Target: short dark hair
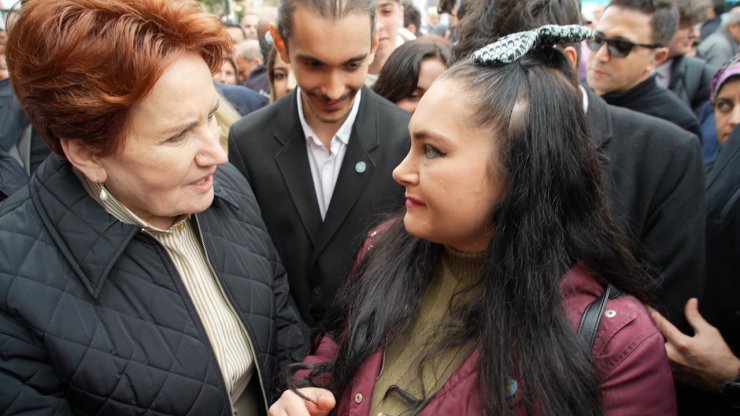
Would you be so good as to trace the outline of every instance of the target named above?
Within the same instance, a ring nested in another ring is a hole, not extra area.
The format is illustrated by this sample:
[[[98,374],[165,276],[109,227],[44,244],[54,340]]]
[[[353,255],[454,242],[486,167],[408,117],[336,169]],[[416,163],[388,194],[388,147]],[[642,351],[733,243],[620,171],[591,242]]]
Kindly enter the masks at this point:
[[[711,6],[711,3],[707,0],[674,0],[674,3],[677,8],[679,15],[679,26],[682,27],[695,25],[698,22],[704,21]]]
[[[408,2],[403,4],[404,10],[403,25],[406,29],[407,27],[412,24],[415,26],[415,30],[414,35],[419,36],[421,24],[421,13],[412,3]]]
[[[373,86],[373,91],[394,103],[410,96],[416,90],[422,63],[425,59],[438,58],[446,65],[451,51],[448,46],[434,40],[420,38],[415,40],[409,41],[400,46],[389,56]]]
[[[674,35],[678,28],[679,20],[679,14],[678,9],[672,0],[611,0],[607,8],[614,6],[626,9],[640,12],[644,14],[652,16],[652,27],[653,37],[652,42],[665,46],[669,45]]]
[[[302,5],[314,11],[324,18],[330,18],[335,21],[343,18],[354,12],[364,12],[369,13],[371,29],[371,40],[375,32],[375,26],[376,8],[374,0],[336,0],[332,1],[318,0],[280,0],[278,4],[278,8],[277,29],[287,48],[289,36],[292,34],[293,24],[292,20],[294,11],[297,5]]]
[[[242,34],[244,39],[248,38],[247,37],[246,31],[244,29],[241,25],[235,23],[229,22],[225,22],[227,23],[224,23],[225,28],[231,28],[238,29]]]
[[[712,7],[716,17],[718,17],[726,11],[726,4],[725,0],[713,0],[713,4]]]

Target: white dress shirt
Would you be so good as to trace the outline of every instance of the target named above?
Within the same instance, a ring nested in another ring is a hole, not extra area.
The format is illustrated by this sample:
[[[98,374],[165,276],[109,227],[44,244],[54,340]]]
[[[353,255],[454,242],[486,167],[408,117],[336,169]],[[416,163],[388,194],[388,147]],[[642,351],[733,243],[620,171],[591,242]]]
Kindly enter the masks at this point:
[[[357,114],[361,98],[361,90],[356,94],[352,108],[347,118],[334,135],[330,143],[330,149],[326,148],[319,137],[313,131],[306,121],[303,110],[300,88],[296,93],[299,117],[306,140],[307,152],[311,173],[322,220],[325,218],[338,177],[339,173]]]

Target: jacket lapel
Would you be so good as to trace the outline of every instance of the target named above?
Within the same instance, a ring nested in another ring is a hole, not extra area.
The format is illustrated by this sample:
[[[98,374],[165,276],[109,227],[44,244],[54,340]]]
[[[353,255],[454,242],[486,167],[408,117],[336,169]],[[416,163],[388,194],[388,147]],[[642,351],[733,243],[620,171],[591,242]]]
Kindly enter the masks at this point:
[[[314,259],[318,256],[335,234],[357,201],[366,186],[372,179],[377,166],[372,158],[372,153],[379,143],[377,135],[377,107],[373,96],[367,88],[363,88],[360,105],[347,148],[326,216],[314,249]]]
[[[283,145],[275,156],[276,163],[281,174],[291,200],[314,247],[321,225],[321,218],[308,160],[305,137],[299,120],[296,99],[297,89],[288,98],[288,104],[284,105],[278,117],[275,139]]]

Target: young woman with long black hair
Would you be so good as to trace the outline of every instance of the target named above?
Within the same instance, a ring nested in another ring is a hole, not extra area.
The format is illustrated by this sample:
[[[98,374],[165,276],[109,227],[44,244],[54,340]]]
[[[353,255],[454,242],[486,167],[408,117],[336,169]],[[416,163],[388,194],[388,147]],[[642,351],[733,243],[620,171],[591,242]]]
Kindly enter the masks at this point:
[[[339,298],[335,312],[317,349],[304,362],[293,379],[295,389],[287,391],[271,408],[270,415],[340,414],[503,415],[545,414],[550,415],[675,415],[675,393],[662,339],[642,302],[648,301],[646,278],[610,219],[601,187],[600,162],[589,142],[578,81],[565,58],[553,44],[578,42],[593,33],[579,26],[547,26],[536,30],[507,36],[446,71],[425,94],[410,122],[411,150],[394,172],[394,178],[406,188],[406,210],[401,218],[389,221],[370,234],[359,264]],[[624,294],[609,298],[591,346],[576,333],[584,311],[612,285]]]

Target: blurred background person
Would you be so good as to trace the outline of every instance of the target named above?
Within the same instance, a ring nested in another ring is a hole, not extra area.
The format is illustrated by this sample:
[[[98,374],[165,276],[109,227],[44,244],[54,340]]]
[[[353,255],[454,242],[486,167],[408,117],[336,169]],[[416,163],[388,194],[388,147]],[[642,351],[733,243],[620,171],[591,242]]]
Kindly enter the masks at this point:
[[[722,14],[724,14],[726,6],[726,0],[712,0],[712,6],[707,16],[708,18],[700,24],[700,40],[702,41],[718,30],[721,25],[722,19]]]
[[[405,29],[416,37],[422,36],[421,27],[421,14],[418,8],[413,5],[413,3],[403,3],[403,27]]]
[[[219,102],[219,106],[214,115],[219,126],[219,142],[222,148],[228,157],[228,136],[231,126],[242,117],[242,116],[223,95],[219,94],[218,96]]]
[[[283,61],[276,47],[273,46],[270,50],[267,62],[267,71],[270,82],[271,98],[273,102],[288,94],[293,91],[297,85],[296,79],[293,73],[291,65]]]
[[[221,67],[217,73],[213,75],[213,80],[217,81],[223,84],[232,85],[237,85],[237,68],[236,64],[232,58],[227,56],[223,60]]]
[[[697,49],[697,56],[705,60],[715,67],[719,67],[731,59],[739,51],[740,33],[740,10],[731,10],[730,12],[723,15],[721,26],[716,31],[701,42]]]
[[[246,13],[241,20],[240,25],[243,29],[245,34],[245,39],[257,39],[257,30],[260,19],[258,15],[253,13]]]
[[[220,104],[211,77],[219,68],[230,44],[221,22],[193,3],[164,0],[27,0],[9,36],[7,52],[9,70],[18,99],[53,151],[27,185],[4,202],[0,227],[0,408],[7,414],[44,413],[62,415],[222,415],[262,413],[279,389],[278,370],[303,355],[306,345],[289,298],[286,274],[262,221],[248,183],[227,161],[219,142],[219,129],[214,116]]]
[[[710,94],[709,83],[717,68],[709,64],[705,60],[691,56],[695,42],[700,35],[696,24],[704,19],[712,4],[707,0],[674,0],[679,16],[679,25],[668,46],[668,59],[656,69],[656,81],[658,85],[671,91],[690,107],[698,115],[703,105],[709,100]]]
[[[701,126],[705,137],[703,143],[704,162],[709,164],[717,157],[722,147],[738,123],[738,112],[740,108],[740,101],[735,93],[740,86],[740,60],[737,55],[733,59],[721,67],[716,73],[711,82],[711,101],[704,106],[700,114]]]
[[[232,23],[225,23],[226,31],[231,39],[233,45],[237,45],[247,39],[246,34],[244,30],[240,25]]]
[[[447,62],[450,55],[450,47],[437,41],[421,38],[404,43],[391,54],[372,89],[377,93],[406,111],[413,113],[419,101],[435,80],[447,67]]]
[[[233,52],[236,65],[237,65],[239,84],[247,87],[263,95],[269,96],[269,82],[264,64],[264,59],[259,41],[255,39],[250,39],[237,44]]]
[[[376,34],[378,41],[374,56],[374,60],[370,63],[365,83],[368,87],[372,87],[385,63],[393,51],[399,46],[404,43],[405,39],[399,35],[399,30],[402,26],[404,13],[403,7],[400,3],[400,0],[376,0]]]

